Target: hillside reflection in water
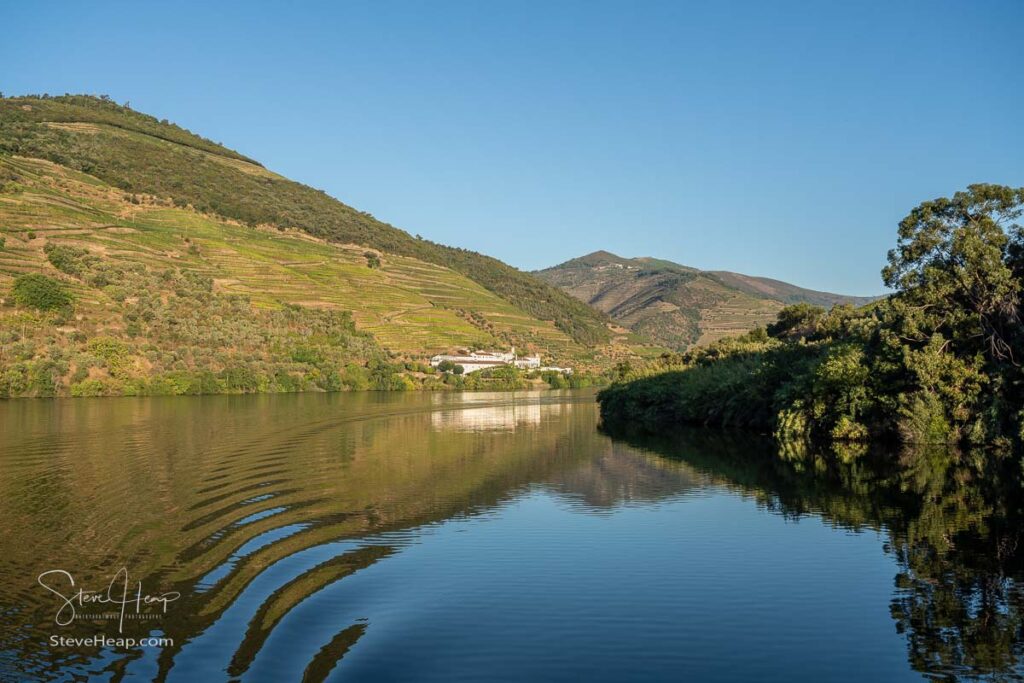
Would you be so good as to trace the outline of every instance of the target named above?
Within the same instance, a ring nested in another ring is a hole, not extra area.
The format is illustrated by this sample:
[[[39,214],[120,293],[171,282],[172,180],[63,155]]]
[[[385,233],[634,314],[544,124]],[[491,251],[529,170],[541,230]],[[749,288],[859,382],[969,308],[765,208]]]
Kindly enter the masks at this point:
[[[919,680],[922,673],[953,679],[1022,679],[1018,470],[992,475],[989,460],[940,452],[838,458],[777,452],[766,442],[695,430],[659,439],[613,438],[598,432],[592,393],[366,394],[16,402],[0,404],[0,671],[17,680],[524,680]],[[109,622],[54,626],[55,598],[35,582],[40,572],[61,567],[84,586],[103,587],[122,565],[149,590],[182,594],[157,621],[125,623],[125,635],[163,634],[175,642],[171,647],[120,650],[51,647],[49,635],[118,634]]]

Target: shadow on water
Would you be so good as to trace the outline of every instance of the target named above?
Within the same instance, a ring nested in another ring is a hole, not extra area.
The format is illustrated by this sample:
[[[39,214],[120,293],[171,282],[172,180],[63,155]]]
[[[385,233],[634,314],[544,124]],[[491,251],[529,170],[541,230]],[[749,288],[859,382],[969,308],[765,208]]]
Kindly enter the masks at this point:
[[[768,438],[698,428],[685,428],[667,436],[616,432],[608,434],[621,442],[693,468],[718,485],[756,499],[760,506],[784,517],[819,516],[835,526],[858,531],[868,529],[886,534],[885,551],[893,555],[898,565],[890,611],[897,632],[906,638],[911,668],[935,680],[1024,680],[1024,550],[1022,546],[1024,491],[1020,459],[977,452],[966,453],[941,447],[895,450],[874,448],[852,454],[845,452],[814,453],[802,448],[781,448]]]

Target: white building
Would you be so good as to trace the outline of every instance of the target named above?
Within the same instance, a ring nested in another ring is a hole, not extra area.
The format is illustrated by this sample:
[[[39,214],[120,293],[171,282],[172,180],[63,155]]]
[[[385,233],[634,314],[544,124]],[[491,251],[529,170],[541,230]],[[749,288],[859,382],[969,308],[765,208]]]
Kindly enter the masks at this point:
[[[433,356],[430,360],[431,366],[436,367],[444,361],[448,361],[456,365],[462,366],[466,374],[495,367],[512,366],[522,369],[535,369],[540,367],[540,356],[517,357],[514,346],[510,352],[477,351],[461,354],[441,354]]]
[[[524,369],[536,369],[540,367],[540,356],[526,356],[524,357],[514,359],[513,363],[517,368]]]

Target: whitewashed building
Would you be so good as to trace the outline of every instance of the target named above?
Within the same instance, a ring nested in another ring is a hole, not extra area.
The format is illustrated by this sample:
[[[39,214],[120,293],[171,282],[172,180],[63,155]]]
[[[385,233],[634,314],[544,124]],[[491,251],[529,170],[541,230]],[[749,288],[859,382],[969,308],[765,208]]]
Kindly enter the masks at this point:
[[[430,360],[431,366],[436,367],[445,361],[461,366],[467,374],[481,370],[498,367],[513,366],[522,369],[536,369],[540,367],[540,356],[531,356],[517,357],[514,346],[510,352],[476,351],[460,354],[441,354],[433,356]]]

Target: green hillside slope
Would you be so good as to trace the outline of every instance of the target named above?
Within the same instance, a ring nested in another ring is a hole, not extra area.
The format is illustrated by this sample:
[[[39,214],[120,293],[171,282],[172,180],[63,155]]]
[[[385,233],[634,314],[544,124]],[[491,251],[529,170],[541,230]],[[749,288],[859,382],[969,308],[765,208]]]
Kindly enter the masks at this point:
[[[654,341],[679,350],[695,345],[704,345],[774,321],[777,313],[785,304],[803,301],[828,307],[843,303],[858,305],[869,302],[870,298],[845,296],[805,289],[784,282],[732,273],[703,271],[664,260],[652,258],[623,258],[606,251],[598,251],[537,272],[540,278],[608,314],[617,322]]]
[[[417,240],[312,190],[288,181],[250,160],[172,126],[96,100],[65,112],[70,100],[0,100],[0,380],[0,397],[366,389],[455,388],[507,388],[503,379],[439,377],[423,364],[431,354],[461,347],[516,348],[541,355],[549,362],[597,373],[640,354],[659,353],[552,286],[490,258]],[[315,236],[310,225],[246,222],[182,199],[182,195],[147,193],[138,188],[181,182],[240,207],[280,198],[284,210],[301,212],[333,229],[332,239]],[[54,120],[36,120],[38,103],[55,105]],[[336,220],[333,224],[303,201],[312,195]],[[536,310],[561,309],[563,300],[573,304],[559,315],[536,314]],[[99,174],[132,179],[114,183]]]
[[[0,152],[24,157],[45,159],[91,175],[123,191],[171,199],[175,205],[230,218],[250,226],[267,225],[297,229],[338,244],[355,244],[449,268],[466,276],[534,318],[550,321],[580,344],[608,343],[607,320],[598,312],[541,281],[495,259],[483,255],[422,240],[344,204],[319,191],[274,174],[241,155],[173,125],[133,111],[104,99],[85,96],[21,97],[0,100]]]

